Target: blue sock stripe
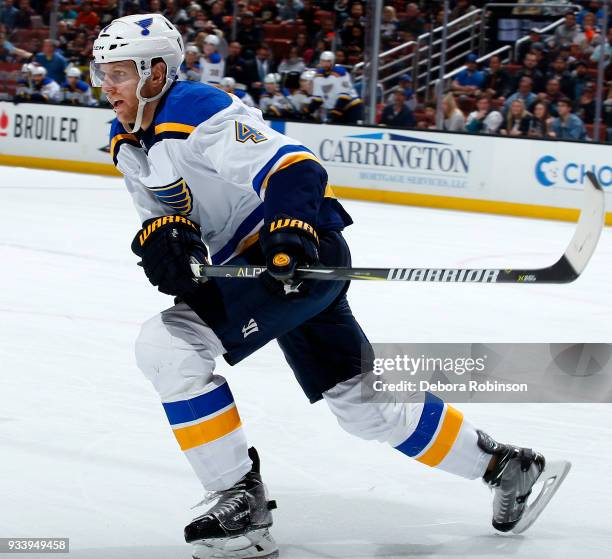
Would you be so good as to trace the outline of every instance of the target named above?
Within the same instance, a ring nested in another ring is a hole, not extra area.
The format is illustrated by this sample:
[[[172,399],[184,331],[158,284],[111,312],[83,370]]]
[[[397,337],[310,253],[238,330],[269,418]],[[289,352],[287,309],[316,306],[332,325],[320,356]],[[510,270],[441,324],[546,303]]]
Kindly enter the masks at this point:
[[[423,409],[417,426],[414,432],[402,443],[394,448],[411,457],[418,455],[431,441],[436,431],[441,418],[444,407],[444,402],[440,399],[427,391]]]
[[[233,396],[227,383],[224,383],[211,391],[191,399],[169,403],[163,403],[165,412],[171,425],[179,424],[193,421],[212,414],[226,407],[234,402]]]

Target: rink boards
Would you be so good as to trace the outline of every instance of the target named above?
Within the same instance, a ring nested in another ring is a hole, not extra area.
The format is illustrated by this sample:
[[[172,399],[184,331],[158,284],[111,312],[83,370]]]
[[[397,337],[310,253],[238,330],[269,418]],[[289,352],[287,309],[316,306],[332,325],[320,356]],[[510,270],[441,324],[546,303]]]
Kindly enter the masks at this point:
[[[338,197],[440,208],[575,221],[582,201],[581,191],[588,171],[594,171],[607,194],[606,198],[612,207],[612,167],[611,146],[596,144],[497,137],[429,131],[353,126],[342,126],[274,121],[271,127],[300,141],[318,157],[328,171],[330,183]],[[115,113],[107,109],[8,103],[0,101],[0,164],[99,174],[118,175],[109,156],[108,130]],[[606,223],[612,225],[612,212],[607,212]]]

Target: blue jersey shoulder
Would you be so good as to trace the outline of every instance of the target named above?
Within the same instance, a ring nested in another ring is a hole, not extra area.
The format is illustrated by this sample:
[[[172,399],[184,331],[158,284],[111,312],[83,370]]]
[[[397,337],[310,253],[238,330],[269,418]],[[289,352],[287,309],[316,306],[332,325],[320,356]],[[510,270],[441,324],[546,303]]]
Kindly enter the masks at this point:
[[[222,58],[220,54],[218,53],[213,53],[208,56],[208,61],[211,63],[216,64],[220,62],[221,62]]]
[[[162,107],[155,119],[156,126],[165,123],[177,123],[195,127],[209,119],[232,104],[232,97],[224,91],[208,84],[186,81],[180,81],[175,83],[167,94]]]
[[[347,70],[344,67],[337,65],[333,67],[333,72],[339,75],[339,76],[343,76],[347,74]]]

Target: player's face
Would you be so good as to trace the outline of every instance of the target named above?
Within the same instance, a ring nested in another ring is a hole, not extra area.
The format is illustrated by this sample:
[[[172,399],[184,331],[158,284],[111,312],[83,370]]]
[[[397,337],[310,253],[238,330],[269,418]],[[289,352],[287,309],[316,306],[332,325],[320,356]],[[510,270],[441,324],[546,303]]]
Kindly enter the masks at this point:
[[[276,90],[276,84],[272,83],[266,83],[265,86],[265,90],[269,93],[271,94],[275,92]]]
[[[312,91],[312,81],[310,80],[302,79],[304,80],[300,80],[300,85],[302,90],[310,94]]]
[[[96,75],[102,82],[102,90],[107,96],[120,122],[125,123],[135,122],[138,106],[138,100],[136,95],[136,91],[139,80],[139,76],[133,61],[122,61],[113,63],[101,64],[97,67]]]
[[[332,62],[329,60],[321,60],[319,64],[322,69],[326,71],[327,71],[331,70],[332,66]]]

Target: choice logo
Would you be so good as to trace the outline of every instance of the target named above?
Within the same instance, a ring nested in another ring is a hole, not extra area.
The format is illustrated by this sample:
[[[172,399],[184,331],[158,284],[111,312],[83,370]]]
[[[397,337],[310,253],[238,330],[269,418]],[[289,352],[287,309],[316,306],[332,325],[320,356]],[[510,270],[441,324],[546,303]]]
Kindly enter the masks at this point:
[[[587,180],[587,173],[590,171],[595,174],[600,184],[604,187],[608,187],[612,185],[612,167],[609,165],[598,166],[592,163],[559,161],[553,155],[544,155],[535,163],[534,172],[537,181],[544,187],[561,186],[575,186],[584,184]]]
[[[8,136],[9,117],[8,116],[4,110],[3,110],[1,115],[0,116],[0,137],[4,137]]]
[[[535,169],[536,178],[542,186],[548,187],[552,186],[557,182],[559,174],[559,168],[557,160],[552,156],[549,155],[541,157],[536,164]]]

